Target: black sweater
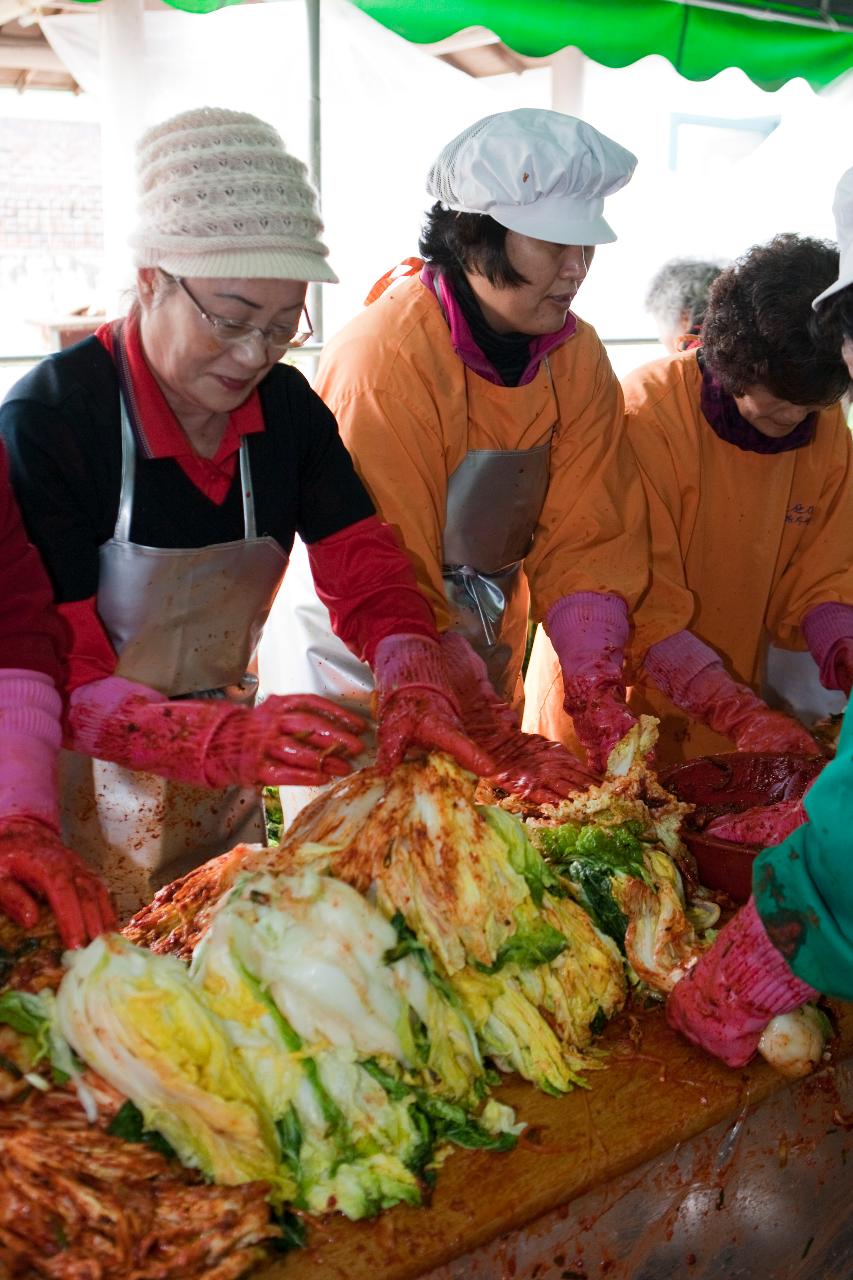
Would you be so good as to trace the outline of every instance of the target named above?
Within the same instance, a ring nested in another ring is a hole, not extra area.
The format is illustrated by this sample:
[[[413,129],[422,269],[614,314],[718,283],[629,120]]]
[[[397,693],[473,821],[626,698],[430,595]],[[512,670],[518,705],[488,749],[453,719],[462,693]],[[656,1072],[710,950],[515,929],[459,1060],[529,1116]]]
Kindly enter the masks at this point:
[[[117,371],[110,355],[95,337],[44,360],[12,388],[0,408],[0,431],[8,449],[12,479],[30,537],[41,552],[60,604],[85,599],[97,593],[99,573],[98,547],[113,536],[120,491],[121,467],[120,401]],[[375,513],[373,505],[338,434],[335,418],[295,368],[277,363],[259,386],[265,431],[247,436],[258,534],[273,536],[288,554],[296,531],[309,545]],[[146,459],[138,448],[130,540],[152,547],[198,547],[239,539],[244,535],[239,467],[223,504],[217,506],[190,481],[174,458]]]

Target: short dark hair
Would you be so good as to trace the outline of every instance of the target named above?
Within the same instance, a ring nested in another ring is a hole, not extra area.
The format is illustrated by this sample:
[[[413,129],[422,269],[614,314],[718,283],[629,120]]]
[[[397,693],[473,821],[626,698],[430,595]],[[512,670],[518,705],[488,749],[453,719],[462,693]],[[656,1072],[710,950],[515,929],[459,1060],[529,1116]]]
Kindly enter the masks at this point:
[[[849,375],[840,355],[840,343],[830,343],[812,321],[812,299],[838,277],[838,251],[831,242],[784,233],[773,238],[768,244],[755,246],[716,279],[711,289],[703,330],[705,361],[728,393],[741,396],[750,385],[759,384],[776,396],[795,405],[829,405],[840,399],[848,387]]]
[[[419,242],[420,253],[426,263],[452,276],[460,271],[482,275],[495,287],[516,287],[530,282],[512,266],[505,248],[507,229],[486,214],[460,212],[446,209],[437,201],[427,214]]]

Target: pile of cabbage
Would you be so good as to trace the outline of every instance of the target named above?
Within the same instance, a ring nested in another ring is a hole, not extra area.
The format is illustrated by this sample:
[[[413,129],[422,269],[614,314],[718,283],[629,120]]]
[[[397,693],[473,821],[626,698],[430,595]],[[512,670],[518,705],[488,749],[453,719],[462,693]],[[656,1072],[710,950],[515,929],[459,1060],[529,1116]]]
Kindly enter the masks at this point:
[[[131,1100],[133,1106],[112,1131],[130,1137],[134,1126],[163,1140],[183,1164],[224,1185],[262,1180],[276,1209],[288,1205],[316,1215],[337,1210],[356,1220],[401,1202],[418,1205],[451,1145],[503,1150],[514,1145],[520,1128],[511,1110],[489,1097],[492,1074],[486,1069],[471,1024],[427,977],[417,958],[398,951],[398,933],[374,906],[348,885],[310,870],[294,875],[247,871],[223,897],[189,965],[135,945],[118,934],[103,935],[84,950],[67,955],[68,969],[57,992],[27,997],[31,1009],[41,1003],[44,1043],[65,1049],[64,1065],[72,1074],[86,1064]]]
[[[522,1128],[511,1109],[490,1095],[502,1072],[514,1071],[552,1095],[568,1091],[603,1061],[592,1040],[623,1006],[632,983],[664,993],[707,943],[696,930],[713,921],[687,906],[677,865],[662,846],[653,814],[625,789],[609,815],[600,788],[586,811],[579,800],[544,824],[526,825],[502,808],[474,803],[475,780],[443,755],[401,765],[388,777],[367,769],[334,785],[298,817],[278,849],[246,850],[246,857],[195,871],[194,910],[207,912],[188,964],[111,934],[66,957],[67,971],[56,994],[0,996],[0,1021],[15,1022],[40,1045],[39,1059],[62,1077],[75,1076],[85,1106],[84,1063],[131,1100],[116,1132],[156,1135],[189,1167],[222,1184],[264,1180],[273,1206],[362,1218],[398,1203],[419,1204],[452,1146],[507,1150]],[[216,884],[216,900],[205,902],[198,884]]]

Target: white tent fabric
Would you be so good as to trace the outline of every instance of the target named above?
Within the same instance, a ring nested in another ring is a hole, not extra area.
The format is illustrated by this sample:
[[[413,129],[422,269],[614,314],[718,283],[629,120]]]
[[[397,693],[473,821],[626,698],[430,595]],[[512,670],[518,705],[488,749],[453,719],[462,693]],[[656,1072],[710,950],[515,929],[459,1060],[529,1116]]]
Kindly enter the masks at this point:
[[[521,105],[548,106],[550,101],[549,72],[476,81],[391,33],[344,0],[323,0],[321,11],[321,78],[324,217],[327,243],[342,284],[324,289],[325,330],[331,334],[358,310],[371,284],[399,259],[416,251],[417,228],[427,203],[424,180],[431,161],[450,136],[484,114]],[[250,111],[275,124],[293,153],[308,159],[308,54],[305,7],[301,0],[278,0],[274,3],[231,7],[203,16],[173,11],[144,12],[145,45],[127,72],[143,76],[144,90],[143,116],[135,132],[176,112],[205,104]],[[95,12],[45,18],[42,25],[48,41],[85,90],[100,97],[103,112],[116,109],[107,99],[99,56],[99,21]]]

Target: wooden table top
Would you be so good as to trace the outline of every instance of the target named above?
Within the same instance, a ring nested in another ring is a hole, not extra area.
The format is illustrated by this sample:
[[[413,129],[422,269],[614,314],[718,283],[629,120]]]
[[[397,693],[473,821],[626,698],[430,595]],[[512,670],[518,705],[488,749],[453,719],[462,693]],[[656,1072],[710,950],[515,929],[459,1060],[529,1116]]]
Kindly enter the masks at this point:
[[[524,1140],[512,1152],[455,1151],[440,1172],[431,1205],[417,1209],[400,1206],[369,1222],[351,1223],[339,1215],[311,1228],[307,1247],[253,1273],[254,1280],[411,1280],[508,1231],[518,1229],[705,1130],[755,1104],[789,1083],[759,1058],[742,1070],[731,1070],[689,1045],[667,1027],[662,1007],[615,1019],[599,1042],[610,1051],[602,1069],[588,1074],[589,1090],[577,1089],[562,1098],[549,1097],[518,1078],[510,1078],[495,1095],[513,1106],[530,1127]],[[840,1033],[831,1050],[836,1061],[853,1053],[853,1004],[834,1004]]]

